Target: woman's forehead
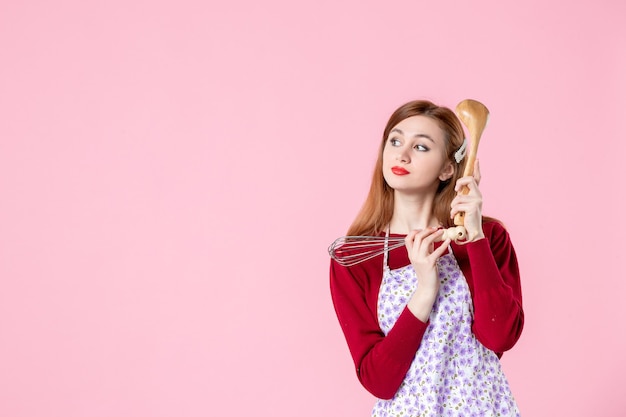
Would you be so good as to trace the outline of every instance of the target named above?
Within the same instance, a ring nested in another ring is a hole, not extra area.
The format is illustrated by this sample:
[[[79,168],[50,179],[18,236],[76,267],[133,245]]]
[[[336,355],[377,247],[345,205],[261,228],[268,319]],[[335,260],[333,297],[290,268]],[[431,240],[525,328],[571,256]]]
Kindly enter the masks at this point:
[[[420,136],[428,136],[434,139],[437,137],[443,140],[444,133],[437,121],[429,117],[419,115],[417,116],[412,116],[401,121],[390,130],[390,133],[397,133],[407,137]]]

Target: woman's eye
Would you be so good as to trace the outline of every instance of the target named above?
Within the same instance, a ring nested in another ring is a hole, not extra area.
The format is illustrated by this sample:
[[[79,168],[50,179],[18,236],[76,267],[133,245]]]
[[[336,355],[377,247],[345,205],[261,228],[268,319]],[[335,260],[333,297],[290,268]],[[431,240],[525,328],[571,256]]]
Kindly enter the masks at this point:
[[[415,149],[419,151],[428,151],[429,149],[429,148],[423,145],[417,144],[419,145],[415,145],[414,148]]]
[[[399,140],[395,138],[391,138],[389,141],[389,143],[393,146],[397,146],[401,143],[400,142]]]

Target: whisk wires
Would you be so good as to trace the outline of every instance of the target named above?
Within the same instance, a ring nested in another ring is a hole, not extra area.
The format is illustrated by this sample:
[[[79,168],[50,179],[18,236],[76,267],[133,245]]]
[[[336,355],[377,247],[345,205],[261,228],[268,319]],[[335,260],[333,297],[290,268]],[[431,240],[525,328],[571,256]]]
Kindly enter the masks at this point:
[[[405,237],[387,237],[387,248],[385,249],[385,236],[344,236],[337,239],[329,246],[328,251],[330,257],[336,261],[340,265],[348,267],[374,258],[383,254],[386,250],[389,251],[401,247],[405,245]]]

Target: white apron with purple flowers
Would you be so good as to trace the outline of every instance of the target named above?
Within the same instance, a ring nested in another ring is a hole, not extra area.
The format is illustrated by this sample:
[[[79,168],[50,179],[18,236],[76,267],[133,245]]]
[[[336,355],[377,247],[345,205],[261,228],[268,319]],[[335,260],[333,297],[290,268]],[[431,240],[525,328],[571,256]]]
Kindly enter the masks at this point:
[[[440,285],[439,293],[430,315],[430,322],[417,353],[405,378],[392,400],[378,400],[372,412],[373,417],[427,417],[454,416],[473,417],[520,416],[519,412],[496,354],[482,345],[472,333],[473,307],[469,287],[450,249],[448,254],[441,256],[437,262]],[[389,270],[387,251],[385,251],[383,279],[378,298],[378,319],[382,330],[386,335],[393,326],[417,287],[418,280],[412,265],[393,270]]]

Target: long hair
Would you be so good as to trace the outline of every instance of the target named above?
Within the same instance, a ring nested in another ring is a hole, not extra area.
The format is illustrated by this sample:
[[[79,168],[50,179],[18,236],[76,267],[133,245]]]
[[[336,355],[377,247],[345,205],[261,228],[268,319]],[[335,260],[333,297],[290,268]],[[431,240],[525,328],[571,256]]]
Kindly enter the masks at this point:
[[[446,227],[454,226],[453,220],[449,218],[451,202],[456,195],[454,188],[456,182],[463,174],[467,158],[463,159],[458,165],[454,159],[454,153],[459,149],[463,142],[464,134],[463,128],[457,116],[448,108],[436,105],[430,101],[422,100],[415,100],[407,103],[398,108],[391,116],[384,130],[369,192],[364,204],[347,232],[348,236],[363,235],[376,235],[382,232],[392,219],[394,204],[394,191],[386,182],[383,176],[382,164],[385,145],[390,132],[395,126],[403,120],[413,116],[426,116],[436,121],[444,133],[445,147],[445,153],[448,159],[453,162],[454,173],[450,179],[440,182],[435,196],[433,213],[439,222]]]

